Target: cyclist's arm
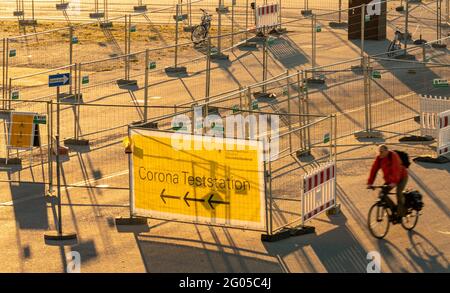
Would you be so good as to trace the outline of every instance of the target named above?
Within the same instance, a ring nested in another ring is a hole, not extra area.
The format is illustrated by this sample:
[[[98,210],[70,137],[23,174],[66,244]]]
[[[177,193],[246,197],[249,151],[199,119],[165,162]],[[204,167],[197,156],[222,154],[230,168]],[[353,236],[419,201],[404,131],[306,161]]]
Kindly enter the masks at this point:
[[[380,168],[380,161],[381,161],[378,155],[374,162],[371,168],[370,175],[368,179],[367,185],[373,185],[374,182],[378,171]]]

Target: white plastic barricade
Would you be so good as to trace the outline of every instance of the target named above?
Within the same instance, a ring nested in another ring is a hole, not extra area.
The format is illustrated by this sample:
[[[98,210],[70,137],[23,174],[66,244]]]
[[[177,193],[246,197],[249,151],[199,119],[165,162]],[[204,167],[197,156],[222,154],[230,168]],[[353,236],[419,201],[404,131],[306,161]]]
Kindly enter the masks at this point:
[[[275,27],[279,25],[279,4],[268,4],[266,5],[258,6],[255,10],[256,28],[258,29]]]
[[[306,174],[303,178],[302,212],[302,219],[304,223],[336,205],[336,163],[333,161],[318,167],[310,173]]]
[[[441,156],[445,155],[450,153],[450,110],[446,111],[439,114],[439,131],[438,140],[437,153],[438,157]]]
[[[439,113],[445,111],[450,110],[450,97],[435,96],[427,95],[420,95],[420,110],[421,114],[420,118],[421,124],[421,136],[430,136],[436,139],[438,138],[439,131],[438,128],[438,119]]]

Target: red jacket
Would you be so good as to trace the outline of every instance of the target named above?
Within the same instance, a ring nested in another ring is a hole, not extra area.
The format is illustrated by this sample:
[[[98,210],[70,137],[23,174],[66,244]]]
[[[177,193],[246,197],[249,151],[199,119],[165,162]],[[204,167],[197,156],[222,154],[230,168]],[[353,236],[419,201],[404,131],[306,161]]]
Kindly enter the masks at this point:
[[[389,155],[382,159],[378,156],[373,163],[368,181],[368,185],[372,185],[374,183],[378,170],[381,168],[383,171],[385,183],[390,184],[397,184],[404,178],[408,175],[407,169],[403,166],[400,158],[398,154],[393,151],[389,151]]]

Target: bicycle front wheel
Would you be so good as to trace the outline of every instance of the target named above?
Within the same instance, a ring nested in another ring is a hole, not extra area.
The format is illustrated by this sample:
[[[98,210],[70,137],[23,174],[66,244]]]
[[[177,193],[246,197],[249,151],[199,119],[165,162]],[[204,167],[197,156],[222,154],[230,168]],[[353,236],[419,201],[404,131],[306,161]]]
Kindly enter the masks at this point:
[[[198,44],[202,42],[205,38],[207,33],[205,27],[201,25],[199,25],[192,31],[191,38],[194,44]]]
[[[418,211],[413,209],[410,214],[409,214],[402,218],[401,223],[402,227],[407,230],[411,230],[414,229],[417,224],[419,216],[419,212]]]
[[[386,207],[383,206],[376,203],[369,209],[368,220],[368,226],[371,233],[374,237],[380,239],[384,238],[387,234],[389,229],[390,224],[389,217]]]

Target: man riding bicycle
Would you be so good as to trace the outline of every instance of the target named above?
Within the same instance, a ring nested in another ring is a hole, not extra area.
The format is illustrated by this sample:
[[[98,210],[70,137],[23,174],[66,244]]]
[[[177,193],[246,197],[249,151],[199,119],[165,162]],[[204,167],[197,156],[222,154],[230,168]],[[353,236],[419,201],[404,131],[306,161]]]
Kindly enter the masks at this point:
[[[376,158],[372,166],[368,180],[368,188],[372,188],[372,186],[375,180],[378,170],[382,169],[383,171],[385,183],[387,185],[392,189],[396,186],[397,204],[397,214],[399,218],[405,216],[405,201],[403,191],[405,189],[408,179],[408,173],[407,168],[403,166],[402,161],[399,155],[394,151],[390,151],[386,145],[381,145],[379,148],[379,154]]]

